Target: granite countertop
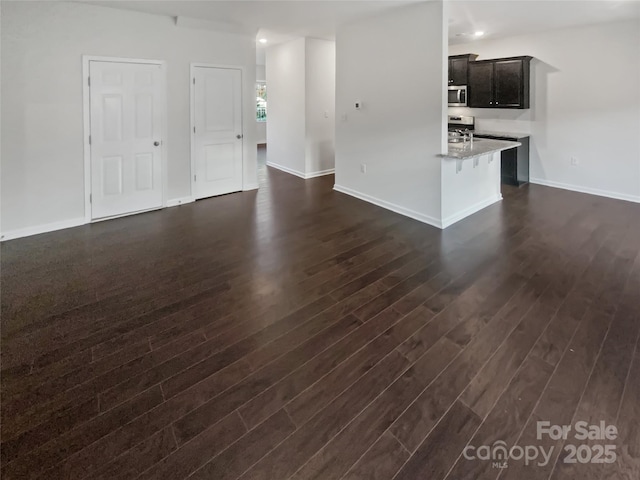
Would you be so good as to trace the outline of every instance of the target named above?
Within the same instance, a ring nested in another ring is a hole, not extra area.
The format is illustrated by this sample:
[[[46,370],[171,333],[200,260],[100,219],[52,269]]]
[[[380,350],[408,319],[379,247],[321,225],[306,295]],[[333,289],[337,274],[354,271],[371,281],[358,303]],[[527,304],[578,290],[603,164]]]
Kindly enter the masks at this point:
[[[484,130],[474,130],[474,135],[484,135],[493,136],[516,139],[521,138],[525,138],[530,136],[530,134],[523,133],[505,132],[494,131]]]
[[[448,144],[448,154],[440,154],[440,156],[446,159],[455,159],[462,160],[496,152],[520,146],[520,142],[489,139],[475,139],[471,142],[451,143]]]

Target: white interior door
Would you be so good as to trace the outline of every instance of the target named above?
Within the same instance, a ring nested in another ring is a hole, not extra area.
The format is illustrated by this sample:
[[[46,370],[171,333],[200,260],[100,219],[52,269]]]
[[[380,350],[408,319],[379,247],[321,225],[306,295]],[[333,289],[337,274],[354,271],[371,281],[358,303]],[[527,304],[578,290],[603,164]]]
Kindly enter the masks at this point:
[[[242,70],[230,68],[194,67],[194,103],[193,107],[194,117],[194,147],[195,163],[194,182],[194,195],[196,199],[240,191],[242,187]]]
[[[90,88],[91,218],[97,219],[127,214],[162,207],[162,143],[161,139],[162,123],[162,66],[158,64],[123,63],[102,61],[89,61]]]

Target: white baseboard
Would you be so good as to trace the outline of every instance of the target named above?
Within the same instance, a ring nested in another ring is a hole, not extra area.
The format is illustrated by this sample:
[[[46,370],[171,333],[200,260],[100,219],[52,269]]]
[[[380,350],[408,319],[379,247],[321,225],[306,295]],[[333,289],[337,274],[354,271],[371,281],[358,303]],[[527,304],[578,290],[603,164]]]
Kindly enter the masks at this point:
[[[489,206],[502,200],[502,194],[495,196],[477,203],[442,220],[442,229],[446,228],[471,215]]]
[[[330,169],[308,173],[301,172],[272,162],[266,161],[266,165],[278,169],[282,171],[299,177],[304,179],[308,179],[326,175],[334,174],[336,169]]]
[[[636,203],[640,203],[640,196],[629,195],[610,191],[597,189],[570,184],[552,181],[540,178],[536,178],[530,177],[530,183],[556,188],[558,188],[572,191],[615,199],[628,201]]]
[[[330,169],[319,171],[308,173],[305,176],[306,179],[308,179],[322,176],[334,174],[335,172],[335,168],[331,169]]]
[[[190,197],[183,197],[169,200],[168,199],[166,203],[166,207],[173,207],[185,204],[194,202],[195,200],[194,198],[189,196]]]
[[[438,228],[443,228],[440,220],[389,202],[371,196],[336,184],[334,186],[334,190],[354,197],[400,214]]]
[[[79,226],[84,225],[86,222],[84,217],[57,222],[20,229],[3,232],[0,236],[0,241],[5,241],[30,236]]]
[[[302,172],[295,170],[289,168],[272,162],[267,161],[266,164],[267,166],[275,168],[282,171],[299,177],[305,179],[305,174]]]
[[[257,183],[255,184],[250,184],[243,187],[243,191],[249,191],[259,189],[259,185]]]

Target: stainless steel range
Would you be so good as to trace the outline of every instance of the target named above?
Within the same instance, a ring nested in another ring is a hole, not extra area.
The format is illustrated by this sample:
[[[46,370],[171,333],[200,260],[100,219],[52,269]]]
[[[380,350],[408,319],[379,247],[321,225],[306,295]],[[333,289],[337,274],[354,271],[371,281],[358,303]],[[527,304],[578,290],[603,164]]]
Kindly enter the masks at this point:
[[[475,121],[473,116],[464,116],[448,115],[448,143],[456,143],[469,141],[473,140],[473,133],[475,126]]]

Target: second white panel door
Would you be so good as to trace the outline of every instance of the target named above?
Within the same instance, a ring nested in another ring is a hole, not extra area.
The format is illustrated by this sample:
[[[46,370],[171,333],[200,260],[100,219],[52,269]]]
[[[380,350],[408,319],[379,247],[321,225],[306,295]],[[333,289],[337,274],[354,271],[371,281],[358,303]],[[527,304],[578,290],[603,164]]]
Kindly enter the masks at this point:
[[[242,190],[242,173],[243,169],[242,154],[242,70],[229,68],[194,67],[194,118],[195,190],[194,195],[197,199],[235,192]]]

